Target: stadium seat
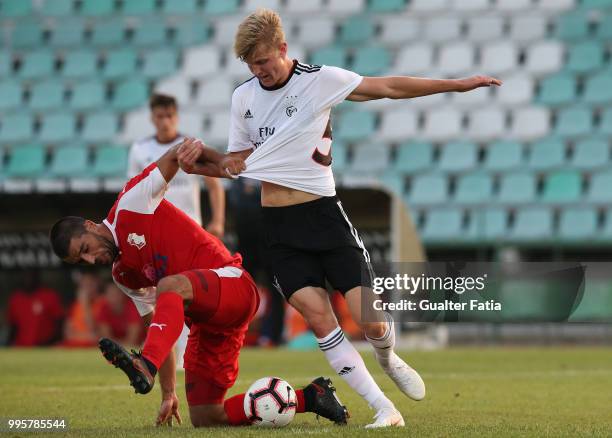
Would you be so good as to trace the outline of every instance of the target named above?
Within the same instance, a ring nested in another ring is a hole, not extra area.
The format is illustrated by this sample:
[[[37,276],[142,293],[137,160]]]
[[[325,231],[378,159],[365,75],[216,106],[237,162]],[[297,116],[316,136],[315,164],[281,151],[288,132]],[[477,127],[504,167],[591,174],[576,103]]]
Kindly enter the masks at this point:
[[[607,139],[591,138],[587,138],[576,143],[572,157],[571,163],[572,167],[579,169],[593,169],[610,165],[611,160],[610,153],[610,148]]]
[[[309,14],[320,13],[321,9],[323,8],[321,0],[286,0],[285,9],[287,13],[296,14]]]
[[[74,0],[44,0],[41,6],[40,12],[42,16],[49,17],[64,17],[69,16],[75,13],[75,5]]]
[[[13,62],[12,55],[8,52],[0,50],[0,78],[8,76],[11,74],[13,67]]]
[[[93,177],[116,177],[125,176],[127,168],[127,158],[128,152],[127,148],[116,146],[105,146],[97,148],[92,171]]]
[[[605,70],[587,79],[582,97],[584,102],[588,104],[599,105],[612,103],[612,72]]]
[[[534,80],[530,75],[526,75],[522,73],[518,73],[504,79],[503,86],[497,89],[496,90],[497,101],[505,107],[510,107],[524,105],[533,101],[534,91]],[[472,94],[472,92],[468,93],[461,93],[467,95]]]
[[[543,207],[528,207],[518,211],[515,218],[514,225],[510,231],[510,235],[513,240],[520,241],[536,241],[541,243],[545,239],[552,237],[553,233],[553,215],[551,210]]]
[[[545,180],[542,198],[543,202],[556,203],[562,203],[575,202],[580,199],[582,190],[582,181],[580,173],[572,170],[554,172],[548,175]]]
[[[425,217],[425,222],[421,232],[421,236],[424,242],[429,243],[442,242],[446,243],[465,239],[465,233],[463,225],[463,211],[456,208],[429,209]]]
[[[516,169],[522,165],[523,147],[520,143],[508,140],[499,140],[489,145],[486,151],[484,165],[485,169],[492,171],[504,171]]]
[[[57,177],[64,177],[68,178],[77,177],[83,177],[88,176],[88,149],[82,145],[73,145],[61,147],[55,150],[52,157],[49,169],[50,175]]]
[[[231,104],[231,98],[234,88],[232,82],[223,77],[218,77],[210,80],[206,80],[201,83],[196,100],[197,107],[206,108],[228,108]]]
[[[41,146],[35,144],[13,149],[7,166],[5,170],[7,176],[11,178],[35,178],[43,173],[45,168],[45,149]]]
[[[575,45],[569,49],[567,65],[566,66],[567,70],[573,73],[582,74],[592,72],[602,67],[604,60],[604,47],[601,43],[594,41],[585,41]]]
[[[210,129],[205,134],[204,138],[214,147],[220,147],[224,149],[227,144],[230,124],[230,112],[220,111],[212,114],[209,119],[209,123]],[[198,113],[194,114],[199,117],[201,126],[202,115]],[[180,118],[184,122],[188,122],[184,115]],[[197,117],[194,121],[198,121]]]
[[[156,82],[154,88],[156,93],[157,92],[174,96],[178,102],[180,107],[192,104],[191,89],[192,86],[191,81],[185,79],[178,75],[174,75],[162,80]],[[206,84],[208,81],[204,81]]]
[[[22,64],[19,71],[19,76],[23,79],[36,79],[49,76],[53,74],[55,60],[52,52],[44,49],[40,49],[26,54],[22,57]]]
[[[417,74],[427,72],[432,68],[433,62],[433,48],[431,45],[424,43],[419,43],[415,44],[410,44],[405,47],[401,48],[397,56],[393,71],[399,74]]]
[[[177,69],[178,59],[178,54],[176,50],[167,48],[154,50],[148,53],[144,56],[144,62],[142,70],[142,74],[149,79],[157,79],[163,76],[167,76],[173,74]]]
[[[117,116],[113,113],[98,112],[87,116],[84,123],[82,135],[83,140],[90,143],[98,143],[113,140],[118,129],[118,123]]]
[[[84,111],[104,107],[106,100],[106,91],[104,83],[97,80],[90,80],[92,81],[82,82],[77,84],[73,87],[70,102],[70,107],[75,110],[80,111]]]
[[[368,11],[374,13],[387,13],[400,12],[404,10],[406,6],[406,0],[370,0],[368,3]]]
[[[612,107],[606,108],[601,116],[601,119],[599,125],[599,132],[604,135],[612,136]]]
[[[421,24],[417,18],[401,16],[390,16],[384,18],[384,25],[378,38],[381,43],[388,47],[396,47],[400,48],[405,47],[407,42],[415,41],[419,37]]]
[[[446,172],[459,172],[474,169],[477,163],[477,147],[474,143],[466,141],[453,141],[442,146],[440,158],[438,165],[440,169]]]
[[[547,105],[566,105],[574,102],[577,94],[577,86],[575,76],[567,73],[560,73],[542,80],[539,93],[538,100],[541,103]]]
[[[32,14],[32,0],[3,0],[0,6],[0,17],[5,18],[19,18],[29,16]]]
[[[115,88],[112,100],[112,107],[117,110],[124,111],[132,109],[146,102],[149,96],[148,86],[146,82],[136,78],[129,79],[116,85]]]
[[[227,15],[232,14],[238,12],[239,2],[238,0],[207,0],[204,5],[204,14],[208,16],[212,16]]]
[[[314,51],[311,56],[310,61],[311,64],[322,65],[327,65],[339,67],[344,68],[348,68],[347,61],[347,56],[345,50],[341,47],[328,46]]]
[[[56,144],[68,141],[75,137],[76,127],[76,119],[73,114],[64,112],[52,113],[43,117],[41,125],[41,129],[39,133],[38,138],[41,142],[49,144]]]
[[[566,41],[577,41],[585,39],[588,37],[589,30],[588,15],[583,11],[577,11],[568,13],[561,16],[557,19],[555,33],[556,37]]]
[[[157,47],[165,45],[167,41],[167,29],[165,21],[161,18],[152,18],[145,21],[141,21],[139,25],[134,29],[131,43],[138,47]]]
[[[433,140],[442,141],[449,140],[458,136],[461,132],[461,113],[453,108],[442,108],[428,111],[425,121],[425,126],[422,133],[423,137]]]
[[[183,47],[198,45],[202,44],[208,41],[210,37],[211,31],[210,25],[205,21],[199,18],[188,18],[175,23],[175,30],[173,40],[174,44]]]
[[[67,78],[74,79],[90,77],[96,76],[98,63],[97,55],[96,51],[84,50],[73,51],[66,54],[62,70],[62,75]]]
[[[469,226],[468,235],[476,237],[484,241],[498,242],[507,239],[508,215],[504,208],[493,207],[481,209],[476,207],[470,210]]]
[[[398,109],[394,110],[389,110],[382,113],[381,122],[378,137],[382,140],[390,142],[406,140],[415,136],[417,132],[418,122],[418,115],[415,111],[406,109]]]
[[[374,113],[366,111],[348,111],[341,114],[338,119],[337,128],[334,132],[334,135],[340,139],[347,142],[356,141],[365,141],[375,133],[375,124],[376,118]]]
[[[575,8],[575,0],[539,0],[537,7],[539,10],[547,12],[560,12],[569,10]]]
[[[564,142],[560,139],[554,138],[540,139],[531,146],[528,161],[529,168],[538,171],[561,167],[565,164],[566,151]]]
[[[564,46],[559,41],[549,40],[544,40],[542,41],[536,42],[528,47],[525,66],[526,71],[535,75],[540,76],[552,73],[557,72],[563,67]]]
[[[102,71],[102,76],[108,79],[116,79],[131,76],[136,72],[137,58],[137,54],[133,49],[127,48],[114,50],[107,54]]]
[[[546,37],[547,27],[547,20],[545,16],[540,14],[535,14],[531,12],[527,15],[515,16],[510,19],[510,39],[515,42],[525,42],[538,41],[543,39]]]
[[[562,211],[560,216],[559,231],[559,236],[561,239],[574,241],[579,240],[588,239],[596,237],[597,219],[597,214],[596,210],[592,208],[576,207],[570,207]]]
[[[29,106],[32,110],[37,111],[53,109],[61,107],[64,100],[64,87],[62,83],[55,80],[48,80],[42,82],[34,83],[30,91],[30,95]]]
[[[157,4],[157,0],[123,0],[122,5],[121,11],[123,15],[130,16],[146,16],[154,14],[156,12]]]
[[[278,11],[282,8],[282,0],[245,0],[243,4],[242,10],[246,13],[250,13],[255,11],[260,8],[266,8]]]
[[[478,141],[489,141],[502,136],[505,132],[505,122],[506,116],[504,111],[497,107],[485,107],[476,110],[470,113],[469,124],[467,132],[467,136],[472,139]]]
[[[346,45],[357,46],[368,43],[372,38],[374,34],[374,25],[371,20],[364,16],[356,16],[354,17],[350,17],[341,24],[339,38],[339,42]]]
[[[459,108],[479,108],[490,103],[492,98],[491,88],[487,87],[481,87],[466,93],[450,93],[449,97],[453,105]],[[504,86],[506,85],[504,81]]]
[[[220,51],[214,45],[208,45],[185,50],[182,72],[186,77],[199,79],[207,75],[213,74],[217,72],[221,61]]]
[[[514,43],[510,41],[502,41],[500,42],[494,42],[485,44],[482,48],[481,53],[480,70],[488,74],[495,75],[499,75],[510,72],[516,69],[518,65],[518,50]]]
[[[42,45],[44,32],[43,23],[37,20],[28,19],[26,20],[20,20],[15,27],[12,33],[11,38],[12,47],[19,50],[26,49],[37,49]]]
[[[557,135],[568,138],[573,138],[586,135],[593,132],[593,116],[590,108],[577,106],[563,109],[559,112],[554,132]]]
[[[529,203],[534,201],[536,197],[536,185],[535,176],[531,173],[518,172],[514,173],[509,173],[502,176],[500,182],[500,187],[498,199],[502,204],[514,204]]]
[[[355,53],[353,63],[350,69],[364,76],[378,76],[388,71],[391,61],[391,55],[387,49],[383,47],[365,47],[357,49]]]
[[[501,38],[503,34],[504,24],[503,18],[498,15],[483,15],[481,16],[477,16],[469,17],[467,21],[468,26],[467,38],[472,41],[477,42],[487,42],[496,40]]]
[[[487,10],[490,6],[490,0],[451,0],[450,7],[451,10],[463,13],[464,12],[482,12]]]
[[[594,173],[591,177],[587,194],[587,200],[592,203],[603,204],[609,205],[612,201],[612,190],[609,189],[612,187],[612,172],[608,170],[596,173]]]
[[[85,38],[86,28],[85,23],[82,19],[74,17],[69,18],[64,18],[52,28],[49,42],[52,47],[65,48],[72,48],[81,46]]]
[[[491,176],[485,173],[475,172],[461,176],[458,180],[454,200],[456,204],[485,204],[491,201],[493,190],[493,180]]]
[[[4,111],[18,108],[22,103],[22,94],[23,94],[21,86],[19,83],[11,80],[5,80],[0,82],[0,111]]]
[[[164,0],[161,12],[166,15],[191,15],[195,14],[198,10],[198,0]]]
[[[353,148],[353,159],[351,165],[351,171],[361,175],[369,173],[381,173],[386,170],[389,164],[389,150],[386,144],[376,143],[372,144],[371,143],[358,145]]]
[[[498,0],[495,2],[495,6],[498,11],[505,12],[513,12],[521,10],[529,9],[531,5],[532,1],[530,0]]]
[[[610,0],[582,0],[581,5],[580,3],[581,8],[586,9],[608,9],[612,8],[612,1]]]
[[[3,116],[2,120],[2,124],[0,128],[0,143],[19,143],[31,140],[33,136],[34,121],[32,115],[28,113],[10,113]]]
[[[334,40],[335,34],[335,23],[330,17],[320,17],[306,17],[305,19],[298,22],[298,33],[296,39],[298,43],[307,48],[318,48],[329,44]]]
[[[114,19],[99,21],[96,20],[93,24],[91,39],[91,43],[94,47],[103,48],[108,48],[125,44],[126,36],[125,25],[122,19],[118,18]],[[109,55],[112,55],[112,50]]]
[[[450,41],[457,41],[460,37],[462,29],[462,24],[461,19],[457,16],[448,15],[446,16],[434,17],[424,22],[425,40],[436,43],[442,43]]]
[[[612,14],[606,14],[599,23],[597,28],[597,32],[596,36],[600,41],[605,42],[612,40]]]
[[[431,143],[423,142],[416,142],[410,141],[401,144],[398,149],[397,157],[394,164],[396,170],[406,173],[415,173],[420,171],[429,169],[433,162],[433,147]]]
[[[214,26],[214,40],[217,47],[223,47],[230,48],[233,46],[236,30],[242,20],[242,17],[232,17],[230,16],[221,20],[217,20],[213,22]]]
[[[346,144],[338,140],[334,140],[332,144],[332,169],[335,173],[342,172],[347,169],[348,163],[348,154]]]
[[[81,4],[80,13],[85,16],[94,18],[98,18],[106,16],[113,14],[115,5],[115,0],[81,0]]]
[[[550,114],[548,109],[537,107],[526,107],[513,111],[512,124],[510,135],[511,139],[526,140],[533,140],[547,135],[550,131]]]
[[[441,47],[437,66],[442,76],[452,76],[464,74],[470,71],[474,68],[475,60],[475,52],[474,48],[470,43],[460,42],[451,42]]]
[[[141,108],[127,113],[124,122],[123,130],[120,136],[122,141],[129,143],[148,137],[154,132],[154,127],[151,121],[151,115],[148,108]],[[179,122],[181,121],[184,111],[181,111],[181,117],[179,118]],[[193,135],[191,132],[185,131],[186,135]]]
[[[338,0],[327,3],[326,11],[334,16],[340,16],[350,14],[356,14],[361,12],[365,10],[365,6],[366,0]]]
[[[412,182],[407,202],[408,202],[410,208],[413,205],[429,205],[442,204],[446,202],[448,198],[446,175],[434,173],[428,174],[418,175],[412,178]]]
[[[449,0],[411,0],[408,5],[409,10],[420,13],[432,13],[441,12],[445,10],[449,7]]]

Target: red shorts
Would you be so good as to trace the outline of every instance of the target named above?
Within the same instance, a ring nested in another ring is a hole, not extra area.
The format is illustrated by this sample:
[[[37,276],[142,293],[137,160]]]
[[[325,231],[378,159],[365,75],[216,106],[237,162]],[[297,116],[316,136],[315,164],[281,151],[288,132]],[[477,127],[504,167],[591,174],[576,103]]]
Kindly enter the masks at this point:
[[[205,404],[217,404],[222,402],[227,391],[234,383],[238,374],[238,357],[250,322],[253,318],[259,305],[259,295],[254,281],[246,271],[238,267],[227,267],[210,271],[206,269],[188,271],[180,274],[187,276],[191,282],[194,298],[192,302],[185,312],[185,316],[192,322],[184,358],[186,394],[189,406]]]

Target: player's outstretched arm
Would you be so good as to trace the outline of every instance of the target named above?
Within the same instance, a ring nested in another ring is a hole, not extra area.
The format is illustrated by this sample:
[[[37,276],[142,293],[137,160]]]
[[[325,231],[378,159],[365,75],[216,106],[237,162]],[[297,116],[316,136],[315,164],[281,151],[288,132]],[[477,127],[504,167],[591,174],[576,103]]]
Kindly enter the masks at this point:
[[[178,152],[178,161],[181,168],[188,173],[221,178],[234,178],[241,172],[247,168],[243,159],[247,158],[240,153],[221,154],[213,149],[207,147],[201,143],[184,143],[180,145]]]
[[[347,100],[354,101],[363,101],[374,100],[383,98],[398,99],[405,99],[447,92],[467,92],[481,87],[498,86],[502,85],[502,81],[493,77],[480,75],[459,79],[436,79],[401,76],[373,77],[364,77],[362,81],[347,98]]]

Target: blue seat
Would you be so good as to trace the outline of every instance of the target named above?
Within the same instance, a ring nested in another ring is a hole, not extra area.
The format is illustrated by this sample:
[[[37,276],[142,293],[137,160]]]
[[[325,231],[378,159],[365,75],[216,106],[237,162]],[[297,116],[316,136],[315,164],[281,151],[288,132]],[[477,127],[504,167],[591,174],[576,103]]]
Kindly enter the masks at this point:
[[[591,169],[600,167],[609,166],[611,161],[610,152],[610,148],[607,141],[605,139],[597,138],[587,138],[576,143],[571,163],[573,167],[581,169]]]
[[[348,141],[364,141],[375,133],[375,114],[368,111],[347,111],[340,116],[338,123],[338,127],[335,133],[341,140]]]
[[[559,112],[557,122],[554,131],[555,134],[562,137],[573,138],[586,135],[591,133],[594,131],[592,110],[587,107],[577,106],[563,109]]]
[[[78,111],[83,111],[98,108],[102,108],[105,104],[106,96],[106,92],[104,83],[96,79],[93,80],[76,84],[72,90],[72,95],[70,101],[71,108]]]
[[[400,145],[395,163],[396,170],[407,173],[412,173],[428,169],[432,165],[433,159],[433,144],[426,142],[407,142]]]
[[[41,130],[39,134],[39,140],[44,143],[53,144],[69,141],[75,138],[76,134],[76,119],[74,115],[69,113],[62,112],[60,113],[53,113],[45,116],[42,121]]]
[[[498,200],[502,203],[507,204],[514,204],[529,203],[534,201],[536,197],[536,183],[534,174],[529,172],[519,172],[507,174],[502,176],[500,184],[500,188]]]
[[[508,229],[508,214],[505,209],[497,207],[491,207],[482,209],[472,209],[470,215],[468,235],[486,242],[499,242],[507,239]]]
[[[85,119],[82,135],[83,140],[90,143],[99,143],[113,140],[118,130],[118,121],[117,116],[113,113],[102,112],[91,114]]]
[[[131,76],[136,72],[137,60],[137,54],[132,48],[124,48],[122,49],[114,50],[107,55],[102,72],[103,77],[110,79],[116,79]]]
[[[424,174],[422,175],[418,175],[412,178],[412,182],[407,201],[408,205],[429,205],[442,204],[446,202],[448,198],[448,183],[445,174]]]
[[[546,105],[560,105],[569,104],[575,102],[577,89],[575,76],[573,75],[565,73],[560,73],[542,80],[539,93],[539,101]]]
[[[593,174],[591,177],[587,197],[588,201],[592,203],[603,204],[608,204],[612,203],[612,190],[609,189],[612,187],[612,171],[604,171]]]
[[[49,80],[37,83],[32,86],[30,94],[30,99],[29,104],[30,108],[36,111],[59,108],[63,105],[64,99],[64,87],[62,83],[55,80]]]
[[[160,18],[153,18],[142,22],[134,29],[132,40],[131,43],[138,47],[155,47],[164,46],[167,42],[167,27],[165,21]]]
[[[30,113],[10,113],[2,117],[2,124],[0,128],[0,143],[21,143],[29,141],[32,139],[33,135],[34,122],[33,117]]]
[[[52,29],[50,37],[50,45],[54,47],[67,48],[78,47],[82,45],[84,40],[86,31],[85,22],[80,18],[76,18],[64,18]]]
[[[137,78],[133,78],[120,83],[115,88],[112,100],[112,107],[117,110],[122,111],[130,110],[141,105],[147,101],[149,95],[147,83],[143,80]]]
[[[597,214],[596,210],[592,208],[576,207],[570,207],[561,212],[559,227],[559,237],[565,240],[576,241],[583,241],[583,239],[587,239],[594,238],[596,234],[597,222]]]
[[[447,172],[453,172],[470,170],[476,167],[477,161],[477,147],[475,143],[467,141],[456,141],[448,143],[441,148],[441,155],[439,163],[439,168]]]
[[[538,170],[545,170],[557,167],[562,167],[565,163],[565,158],[566,154],[565,149],[565,145],[562,140],[555,138],[547,138],[535,142],[530,148],[530,152],[528,161],[528,165],[531,169]]]
[[[355,54],[352,66],[352,70],[364,76],[375,76],[387,72],[390,67],[391,59],[391,54],[385,47],[364,47],[357,50]]]
[[[41,15],[45,16],[56,17],[62,17],[69,16],[75,13],[75,5],[74,0],[44,0],[41,10]]]
[[[17,22],[11,37],[12,46],[16,49],[34,49],[39,48],[42,44],[44,33],[43,23],[36,20],[22,20]]]
[[[515,218],[514,225],[511,230],[510,237],[516,241],[532,241],[540,243],[544,242],[553,236],[553,212],[547,208],[541,207],[528,207],[518,211]]]
[[[581,197],[582,191],[582,179],[580,173],[573,170],[564,170],[551,173],[546,176],[542,198],[543,202],[560,203],[577,202]]]
[[[478,172],[479,173],[470,173],[462,176],[458,179],[456,192],[455,193],[455,202],[459,204],[481,204],[488,203],[491,199],[493,191],[493,180],[491,176],[487,174]]]
[[[91,43],[94,47],[105,48],[109,48],[115,46],[119,46],[125,44],[125,25],[122,19],[118,18],[94,22],[91,37]],[[112,51],[108,56],[112,56]]]
[[[515,141],[501,140],[493,143],[487,147],[484,165],[487,170],[496,171],[502,171],[515,169],[521,166],[523,158],[523,147],[521,143]]]
[[[0,82],[0,111],[15,109],[19,107],[22,103],[22,96],[23,94],[21,86],[19,82],[8,80]]]
[[[427,243],[447,243],[455,241],[460,241],[465,239],[465,232],[463,224],[463,218],[464,214],[462,210],[455,208],[444,208],[442,209],[434,209],[427,211],[425,223],[421,231],[422,238]]]
[[[22,59],[22,64],[19,71],[19,76],[24,79],[38,79],[38,78],[51,76],[54,70],[54,65],[55,61],[53,53],[50,51],[45,49],[41,49],[25,54]]]
[[[71,52],[67,54],[64,60],[64,64],[62,69],[62,73],[64,77],[72,79],[91,77],[96,76],[98,61],[96,52],[85,49]]]

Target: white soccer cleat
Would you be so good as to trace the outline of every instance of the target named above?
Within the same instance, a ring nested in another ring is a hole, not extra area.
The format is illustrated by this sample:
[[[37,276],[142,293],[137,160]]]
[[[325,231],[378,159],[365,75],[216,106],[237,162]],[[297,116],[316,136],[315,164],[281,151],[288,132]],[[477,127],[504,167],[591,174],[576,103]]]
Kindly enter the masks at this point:
[[[369,424],[364,427],[368,429],[372,428],[395,427],[404,427],[405,423],[403,418],[401,414],[397,409],[390,407],[385,407],[380,410],[376,413],[374,417],[375,419],[374,423]]]
[[[425,384],[417,371],[412,368],[394,352],[392,352],[388,360],[383,362],[380,357],[376,356],[382,367],[385,372],[403,393],[412,399],[418,401],[422,400],[426,394]]]

